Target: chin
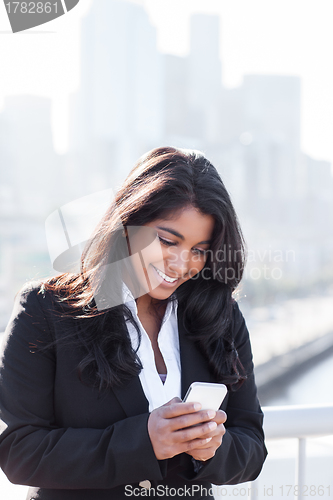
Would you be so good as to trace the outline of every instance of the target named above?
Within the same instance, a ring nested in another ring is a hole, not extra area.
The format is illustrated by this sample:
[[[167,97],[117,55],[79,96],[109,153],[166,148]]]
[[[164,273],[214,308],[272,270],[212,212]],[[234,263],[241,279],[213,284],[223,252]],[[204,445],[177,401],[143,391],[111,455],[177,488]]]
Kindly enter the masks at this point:
[[[157,300],[164,300],[169,298],[186,280],[182,280],[181,283],[178,284],[172,288],[165,288],[161,285],[152,290],[149,294],[151,297]]]
[[[173,290],[158,290],[157,288],[155,289],[151,292],[149,294],[150,297],[157,300],[164,300],[169,298],[174,292],[178,287],[177,287]]]

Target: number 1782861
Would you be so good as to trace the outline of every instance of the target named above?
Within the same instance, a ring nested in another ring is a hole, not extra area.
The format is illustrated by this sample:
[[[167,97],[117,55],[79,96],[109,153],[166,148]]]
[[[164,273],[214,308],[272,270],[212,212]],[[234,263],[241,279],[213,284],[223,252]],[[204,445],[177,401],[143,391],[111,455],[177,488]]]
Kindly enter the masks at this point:
[[[45,3],[41,2],[24,2],[14,1],[6,3],[6,7],[9,14],[13,14],[17,13],[24,14],[40,14],[44,13],[49,14],[53,12],[57,14],[58,7],[58,3],[46,2]]]

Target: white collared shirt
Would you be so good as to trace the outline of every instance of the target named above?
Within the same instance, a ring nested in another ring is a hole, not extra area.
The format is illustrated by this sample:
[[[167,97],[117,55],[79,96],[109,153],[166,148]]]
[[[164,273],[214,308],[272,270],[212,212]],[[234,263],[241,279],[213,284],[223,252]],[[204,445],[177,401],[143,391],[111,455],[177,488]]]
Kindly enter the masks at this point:
[[[181,371],[179,341],[177,317],[177,311],[178,303],[175,301],[168,303],[166,309],[158,336],[158,344],[167,369],[167,375],[164,385],[156,369],[154,353],[151,342],[147,333],[138,318],[136,302],[131,292],[125,283],[123,283],[123,302],[131,311],[135,320],[140,328],[141,336],[141,342],[137,353],[143,367],[139,375],[140,381],[144,392],[149,404],[149,410],[150,412],[175,397],[181,397]],[[128,319],[126,322],[133,349],[136,350],[138,345],[138,335],[136,329]]]

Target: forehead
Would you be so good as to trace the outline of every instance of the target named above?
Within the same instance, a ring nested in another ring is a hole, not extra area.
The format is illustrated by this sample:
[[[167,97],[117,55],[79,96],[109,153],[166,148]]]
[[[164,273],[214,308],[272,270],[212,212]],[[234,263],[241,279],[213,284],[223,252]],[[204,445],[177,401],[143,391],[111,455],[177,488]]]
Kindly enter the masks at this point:
[[[174,229],[182,235],[183,235],[185,239],[196,239],[197,241],[210,239],[214,228],[214,218],[212,215],[204,214],[194,207],[187,207],[167,216],[168,217],[157,219],[146,225],[153,227],[163,226]]]

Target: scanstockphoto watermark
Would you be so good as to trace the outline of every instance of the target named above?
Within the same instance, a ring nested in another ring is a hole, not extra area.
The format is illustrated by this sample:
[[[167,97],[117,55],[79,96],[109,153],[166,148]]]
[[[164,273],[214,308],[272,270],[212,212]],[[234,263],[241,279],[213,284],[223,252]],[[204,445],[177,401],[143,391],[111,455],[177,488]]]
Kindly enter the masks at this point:
[[[29,29],[49,22],[65,14],[75,7],[79,2],[81,0],[53,0],[23,1],[4,0],[5,7],[12,30],[15,33]]]
[[[247,254],[247,265],[245,268],[243,278],[253,280],[251,281],[270,280],[281,280],[285,271],[290,265],[292,266],[296,261],[296,251],[293,249],[280,249],[269,246],[267,248],[261,249],[250,249]]]
[[[203,496],[214,496],[216,500],[217,497],[248,498],[252,496],[267,498],[273,498],[277,495],[283,498],[288,498],[292,499],[299,496],[310,497],[325,497],[326,498],[331,496],[331,485],[324,485],[311,484],[300,486],[296,484],[262,485],[259,489],[253,485],[249,486],[242,485],[230,487],[218,486],[207,488],[201,485],[193,485],[189,486],[184,486],[176,488],[165,485],[159,485],[156,487],[144,488],[134,487],[131,485],[125,485],[125,496],[130,497],[184,497],[190,498],[198,495]]]
[[[254,281],[267,280],[272,280],[277,281],[283,279],[283,271],[279,266],[272,267],[265,264],[260,266],[256,266],[244,269],[242,275],[242,266],[239,262],[235,267],[221,267],[215,263],[214,263],[209,267],[204,268],[201,272],[193,275],[191,279],[194,281],[201,278],[205,281],[216,280],[224,283],[228,283],[240,279],[241,275],[246,279],[249,279]],[[189,276],[193,273],[192,269],[189,270]]]
[[[296,252],[292,249],[275,249],[269,247],[265,249],[252,249],[247,252],[247,265],[243,271],[243,277],[254,281],[265,280],[281,280],[283,277],[283,267],[287,264],[296,262]],[[191,278],[196,280],[200,276],[205,280],[215,279],[226,283],[235,279],[241,276],[242,268],[242,250],[234,250],[229,246],[224,245],[221,249],[214,251],[210,249],[206,250],[204,254],[207,262],[210,261],[210,271],[206,268],[199,274]],[[175,262],[179,259],[185,262],[189,260],[189,252],[186,250],[178,253],[172,246],[169,250],[169,263]],[[196,253],[192,258],[193,261],[199,261],[202,257]],[[224,266],[223,264],[230,264]]]
[[[247,251],[246,256],[247,263],[259,263],[274,264],[288,262],[295,262],[296,258],[296,252],[292,249],[281,249],[269,247],[262,249],[251,249]],[[225,263],[238,262],[242,259],[243,253],[241,249],[232,249],[231,245],[224,245],[215,251],[208,249],[203,252],[206,260],[210,259],[211,262]],[[178,258],[179,258],[185,261],[189,259],[189,251],[184,250],[179,253],[172,247],[170,247],[169,252],[170,257],[169,260],[170,263],[176,262]],[[202,258],[199,252],[193,256],[193,261],[198,261]]]
[[[134,487],[131,485],[126,485],[124,493],[126,497],[182,497],[186,497],[190,498],[196,496],[204,497],[209,496],[213,496],[214,492],[212,487],[208,488],[201,485],[194,484],[190,486],[172,487],[165,485],[160,484],[155,487],[146,488],[142,487]]]

